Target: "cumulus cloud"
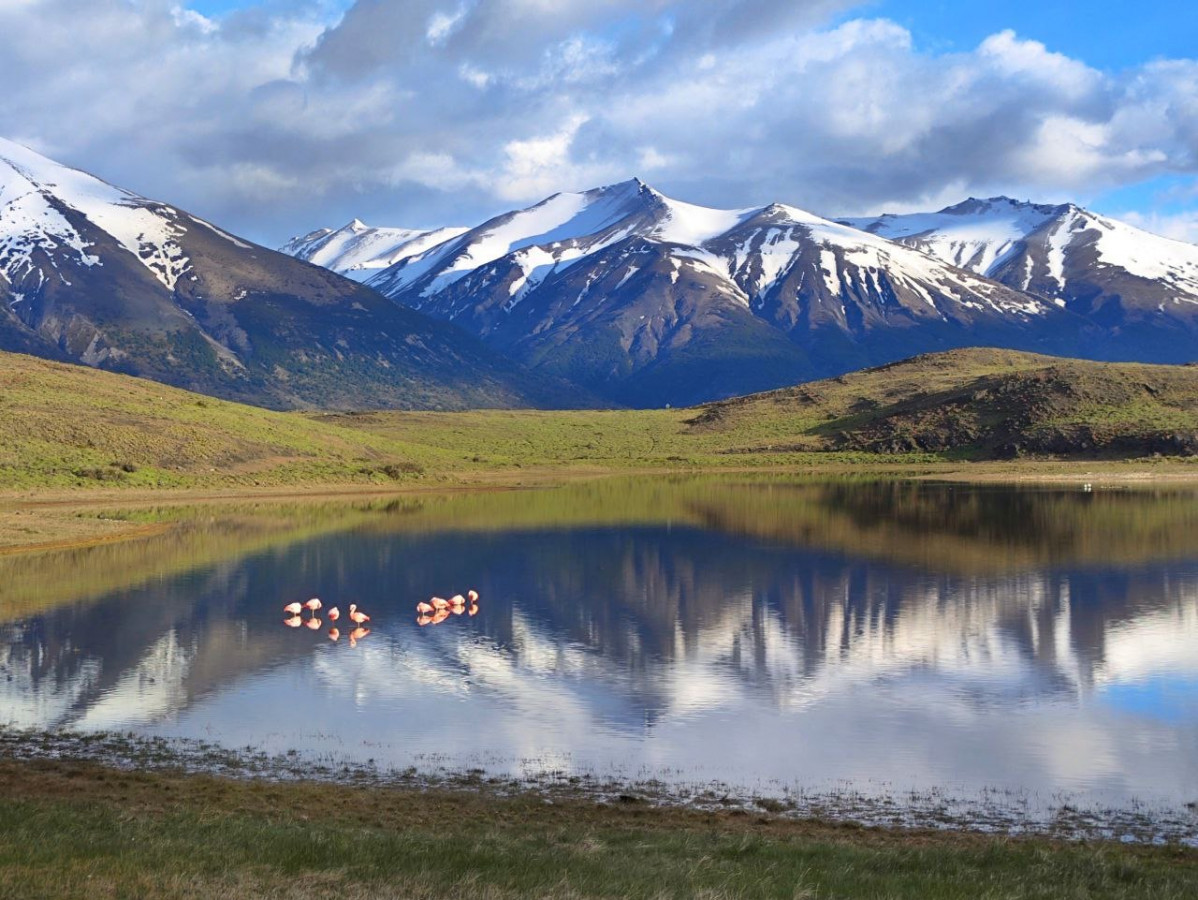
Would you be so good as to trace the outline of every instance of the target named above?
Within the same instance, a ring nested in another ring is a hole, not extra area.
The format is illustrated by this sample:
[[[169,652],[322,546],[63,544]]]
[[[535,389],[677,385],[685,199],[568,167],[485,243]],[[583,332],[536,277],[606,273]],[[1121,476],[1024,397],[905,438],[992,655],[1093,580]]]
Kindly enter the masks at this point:
[[[1153,233],[1181,241],[1198,244],[1198,211],[1179,213],[1147,213],[1133,210],[1117,215],[1123,220]]]
[[[169,0],[0,0],[0,119],[8,136],[152,196],[170,200],[268,243],[355,215],[389,224],[467,223],[558,190],[579,189],[640,174],[671,193],[702,203],[737,206],[780,200],[826,213],[853,214],[954,202],[966,193],[1006,192],[1048,200],[1084,200],[1105,189],[1198,169],[1198,60],[1155,61],[1123,73],[1104,72],[1005,30],[966,53],[935,54],[920,50],[907,30],[887,20],[851,18],[861,0],[408,0],[358,0],[343,11],[331,0],[271,4],[212,20]]]

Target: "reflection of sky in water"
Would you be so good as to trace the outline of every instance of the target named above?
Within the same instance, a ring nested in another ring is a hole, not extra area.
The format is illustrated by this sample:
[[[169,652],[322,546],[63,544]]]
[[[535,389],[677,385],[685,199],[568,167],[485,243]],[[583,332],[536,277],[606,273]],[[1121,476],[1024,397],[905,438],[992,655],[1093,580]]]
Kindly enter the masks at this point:
[[[1148,677],[1140,681],[1121,683],[1117,682],[1105,685],[1098,690],[1097,699],[1112,708],[1175,726],[1198,722],[1198,678],[1194,675],[1170,675],[1162,674]]]
[[[318,537],[168,576],[0,628],[0,706],[7,721],[34,726],[137,730],[394,764],[478,765],[505,772],[566,768],[753,785],[889,784],[898,790],[936,786],[1071,791],[1105,797],[1198,798],[1198,569],[1193,562],[1032,566],[978,573],[887,561],[875,547],[869,558],[771,534],[760,538],[713,523],[706,527],[641,525],[474,532],[364,530]],[[373,633],[356,648],[281,626],[281,602],[313,594],[344,606],[355,599],[373,614]],[[484,593],[480,616],[420,630],[410,610],[416,599],[473,586]],[[1019,500],[1019,515],[1035,517],[1035,501]]]

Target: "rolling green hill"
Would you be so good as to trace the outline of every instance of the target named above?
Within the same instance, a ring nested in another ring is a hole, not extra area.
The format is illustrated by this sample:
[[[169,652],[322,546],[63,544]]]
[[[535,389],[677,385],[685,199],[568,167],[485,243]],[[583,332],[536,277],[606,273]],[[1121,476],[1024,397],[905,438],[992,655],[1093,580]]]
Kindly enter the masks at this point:
[[[16,354],[0,353],[0,485],[7,488],[96,486],[181,487],[210,483],[241,485],[360,480],[394,480],[421,469],[406,448],[390,438],[328,426],[292,413],[279,413],[190,393],[143,379]],[[424,450],[420,454],[426,462],[437,454]]]
[[[1198,367],[1099,363],[1063,359],[1003,350],[967,349],[924,356],[831,379],[680,410],[550,412],[390,413],[321,417],[360,430],[455,454],[456,460],[511,465],[626,467],[631,464],[778,465],[824,461],[853,462],[1008,459],[1025,456],[1077,458],[1128,458],[1148,456],[1191,456],[1198,452]]]
[[[556,472],[668,468],[955,461],[1025,457],[1108,458],[1198,454],[1198,368],[1081,362],[997,350],[961,350],[926,356],[833,379],[684,410],[397,412],[319,414],[279,413],[206,397],[136,378],[14,354],[0,354],[0,485],[10,488],[98,486],[172,487],[394,482],[448,478],[474,480],[533,470]]]
[[[933,453],[971,459],[1010,459],[1025,456],[1050,456],[1076,458],[1118,458],[1152,456],[1192,456],[1198,453],[1198,367],[1090,362],[993,349],[965,349],[923,356],[829,380],[709,405],[690,423],[698,431],[747,437],[768,428],[781,437],[793,437],[796,448],[859,451],[884,454]]]

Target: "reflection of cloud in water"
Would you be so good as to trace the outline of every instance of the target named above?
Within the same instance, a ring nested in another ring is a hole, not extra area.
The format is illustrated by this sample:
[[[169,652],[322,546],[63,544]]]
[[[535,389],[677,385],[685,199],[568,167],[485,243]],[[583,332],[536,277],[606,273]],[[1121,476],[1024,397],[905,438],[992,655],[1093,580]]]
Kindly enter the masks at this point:
[[[740,780],[886,779],[900,786],[948,782],[1156,791],[1169,781],[1192,790],[1198,753],[1198,709],[1166,715],[1146,702],[1091,702],[1119,686],[1160,684],[1159,676],[1198,672],[1198,570],[1181,562],[1106,569],[1023,567],[1001,575],[977,566],[964,574],[892,564],[725,531],[641,526],[554,531],[338,534],[281,548],[0,627],[0,703],[16,724],[118,728],[218,738],[226,743],[308,747],[400,762],[425,754],[454,763],[481,757],[548,768],[561,764],[682,769],[685,775]],[[355,649],[278,625],[278,597],[355,598],[374,614],[374,632]],[[413,598],[464,579],[483,588],[483,612],[422,630],[411,623]]]
[[[128,670],[71,724],[85,730],[106,730],[124,728],[161,721],[185,707],[188,696],[186,684],[193,652],[180,646],[176,632],[172,630],[152,646],[136,666]]]

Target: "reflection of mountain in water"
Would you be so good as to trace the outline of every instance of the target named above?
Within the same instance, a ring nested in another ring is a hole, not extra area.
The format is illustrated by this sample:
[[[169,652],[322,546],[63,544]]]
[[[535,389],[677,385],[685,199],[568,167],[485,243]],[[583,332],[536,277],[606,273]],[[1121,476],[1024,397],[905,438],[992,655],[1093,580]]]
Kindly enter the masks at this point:
[[[287,631],[279,625],[281,603],[313,594],[370,608],[377,625],[352,689],[360,703],[419,682],[447,690],[488,692],[519,709],[529,693],[559,688],[610,723],[636,729],[663,716],[732,707],[746,696],[778,708],[798,706],[848,687],[924,670],[949,679],[976,705],[1017,703],[1029,697],[1075,698],[1106,682],[1133,680],[1155,671],[1198,670],[1198,566],[1164,562],[1101,569],[1067,565],[971,575],[881,561],[876,546],[868,556],[796,545],[794,532],[750,527],[739,518],[762,503],[721,507],[715,493],[686,499],[693,509],[704,508],[708,529],[688,525],[398,533],[379,528],[320,537],[113,593],[87,605],[69,606],[0,629],[0,697],[8,719],[25,725],[107,727],[167,719],[200,699],[283,664],[307,664],[322,635]],[[905,495],[841,487],[832,520],[860,517],[860,533],[925,535],[945,524]],[[432,592],[449,593],[474,585],[484,594],[483,612],[474,620],[421,631],[412,624],[412,604]],[[1025,493],[1008,512],[1031,527],[1061,513],[1060,498]],[[957,517],[974,515],[994,542],[991,498],[963,503]],[[331,678],[346,678],[340,652],[320,654],[317,666]],[[789,493],[771,498],[776,521],[787,516]],[[1104,526],[1091,521],[1073,532],[1100,536]],[[1075,523],[1084,521],[1085,509],[1069,507]]]

